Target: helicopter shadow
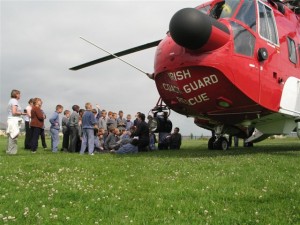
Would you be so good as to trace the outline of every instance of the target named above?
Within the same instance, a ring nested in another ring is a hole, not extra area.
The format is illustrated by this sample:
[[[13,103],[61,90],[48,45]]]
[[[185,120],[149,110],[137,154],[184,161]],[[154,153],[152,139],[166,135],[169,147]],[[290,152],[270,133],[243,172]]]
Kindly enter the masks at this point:
[[[236,157],[240,156],[260,154],[269,155],[278,155],[294,157],[300,156],[300,141],[298,144],[294,143],[290,145],[285,144],[281,144],[263,145],[251,147],[231,147],[227,150],[208,150],[206,146],[192,147],[187,147],[183,146],[180,150],[156,150],[145,152],[140,152],[136,154],[122,155],[128,157],[143,157],[174,158],[198,158],[215,157],[232,156]]]

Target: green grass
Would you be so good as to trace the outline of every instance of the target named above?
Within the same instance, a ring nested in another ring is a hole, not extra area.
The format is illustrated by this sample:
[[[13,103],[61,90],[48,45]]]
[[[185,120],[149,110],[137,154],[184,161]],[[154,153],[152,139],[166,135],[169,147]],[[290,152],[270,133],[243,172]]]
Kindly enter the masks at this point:
[[[229,224],[268,224],[275,225],[300,224],[300,140],[292,138],[280,139],[270,139],[257,144],[252,148],[233,148],[227,151],[207,151],[207,140],[200,140],[184,141],[181,151],[157,151],[123,156],[107,154],[98,154],[93,156],[63,153],[52,154],[50,150],[39,148],[37,153],[33,154],[22,149],[24,139],[20,138],[18,154],[14,156],[5,155],[6,137],[0,137],[0,224],[85,224],[170,224],[174,225],[189,224]]]

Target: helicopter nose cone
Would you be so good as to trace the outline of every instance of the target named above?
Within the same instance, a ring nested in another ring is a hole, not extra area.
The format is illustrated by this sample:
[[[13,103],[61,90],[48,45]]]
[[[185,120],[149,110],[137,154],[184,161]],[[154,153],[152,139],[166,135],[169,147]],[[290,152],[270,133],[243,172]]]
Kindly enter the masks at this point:
[[[185,8],[177,12],[172,18],[169,26],[170,34],[173,40],[179,45],[189,49],[197,49],[203,46],[207,41],[210,35],[211,31],[210,20],[205,16],[197,10],[192,8]]]
[[[169,27],[170,34],[173,40],[179,45],[188,49],[195,50],[202,49],[206,51],[213,50],[222,46],[229,40],[229,35],[230,33],[227,26],[208,16],[196,9],[192,8],[186,8],[180,10],[176,13],[175,13],[170,22]]]

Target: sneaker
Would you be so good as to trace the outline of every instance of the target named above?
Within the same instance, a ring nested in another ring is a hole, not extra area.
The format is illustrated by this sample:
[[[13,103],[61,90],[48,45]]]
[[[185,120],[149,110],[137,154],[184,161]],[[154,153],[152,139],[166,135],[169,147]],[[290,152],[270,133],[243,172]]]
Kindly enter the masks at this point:
[[[93,153],[89,154],[89,155],[93,156],[95,154]]]
[[[31,151],[31,153],[36,153],[36,151]]]

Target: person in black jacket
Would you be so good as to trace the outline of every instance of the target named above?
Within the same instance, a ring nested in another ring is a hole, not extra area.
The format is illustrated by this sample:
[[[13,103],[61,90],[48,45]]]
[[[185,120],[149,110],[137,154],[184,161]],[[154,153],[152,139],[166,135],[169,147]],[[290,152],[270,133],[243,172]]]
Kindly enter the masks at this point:
[[[182,138],[181,134],[179,133],[179,129],[180,128],[176,127],[174,128],[174,132],[170,135],[169,140],[169,145],[170,149],[180,149]]]
[[[139,113],[138,116],[138,120],[137,127],[135,131],[132,135],[132,137],[138,137],[138,151],[148,151],[149,147],[149,127],[147,123],[145,121],[145,114],[141,113]]]

